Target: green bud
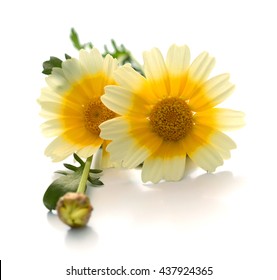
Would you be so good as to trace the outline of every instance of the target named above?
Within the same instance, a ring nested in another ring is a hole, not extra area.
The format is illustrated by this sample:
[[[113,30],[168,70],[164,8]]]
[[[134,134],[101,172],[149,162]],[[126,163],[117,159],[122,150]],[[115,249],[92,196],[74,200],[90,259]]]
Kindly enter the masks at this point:
[[[56,208],[60,220],[71,227],[81,227],[85,226],[88,222],[92,212],[93,208],[90,203],[89,197],[82,193],[80,193],[68,192],[58,200]]]

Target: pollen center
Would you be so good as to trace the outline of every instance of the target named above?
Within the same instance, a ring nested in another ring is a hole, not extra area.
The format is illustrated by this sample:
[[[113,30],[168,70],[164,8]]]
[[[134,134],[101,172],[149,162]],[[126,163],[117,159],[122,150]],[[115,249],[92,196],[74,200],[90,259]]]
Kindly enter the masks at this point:
[[[84,123],[87,130],[94,134],[100,135],[100,130],[99,125],[103,122],[110,119],[114,118],[116,115],[113,111],[109,110],[101,101],[100,98],[94,98],[96,99],[91,99],[89,103],[88,104],[84,106]]]
[[[149,117],[150,123],[152,127],[154,132],[167,141],[177,141],[183,139],[189,132],[192,128],[194,124],[193,119],[193,113],[186,102],[179,98],[172,97],[164,99],[155,105],[152,110]]]

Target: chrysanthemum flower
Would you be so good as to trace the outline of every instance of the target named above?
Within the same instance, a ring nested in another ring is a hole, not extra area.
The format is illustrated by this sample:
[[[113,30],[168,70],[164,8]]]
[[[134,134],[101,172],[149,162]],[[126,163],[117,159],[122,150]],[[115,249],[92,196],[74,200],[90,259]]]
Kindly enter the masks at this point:
[[[48,87],[42,89],[40,97],[38,101],[42,109],[41,114],[48,120],[42,125],[42,129],[45,135],[51,137],[57,136],[45,150],[45,154],[53,159],[53,161],[59,161],[64,159],[75,152],[82,157],[87,158],[96,152],[103,143],[103,153],[104,157],[108,155],[105,151],[106,142],[99,135],[100,133],[99,124],[116,116],[116,114],[110,110],[101,102],[100,98],[104,91],[104,86],[116,84],[113,77],[113,72],[118,66],[117,60],[108,55],[104,59],[97,49],[93,48],[90,52],[84,50],[80,50],[79,55],[79,60],[74,58],[66,60],[62,64],[62,68],[53,68],[52,73],[46,79]]]
[[[187,46],[180,46],[172,45],[169,50],[165,61],[159,50],[155,49],[144,53],[144,67],[145,77],[133,70],[129,65],[125,65],[116,70],[115,75],[116,85],[105,87],[105,94],[101,98],[102,102],[110,109],[116,112],[119,116],[100,125],[102,138],[112,140],[107,149],[111,154],[111,159],[121,163],[123,167],[132,168],[143,162],[142,175],[143,182],[151,181],[155,183],[163,179],[173,181],[180,180],[184,174],[187,155],[200,167],[207,171],[212,172],[219,166],[223,164],[223,159],[230,158],[230,150],[236,147],[235,143],[221,131],[242,127],[243,123],[243,112],[215,107],[230,95],[234,87],[229,81],[229,74],[219,75],[208,80],[209,75],[214,65],[214,60],[205,52],[201,53],[190,65],[190,52]]]

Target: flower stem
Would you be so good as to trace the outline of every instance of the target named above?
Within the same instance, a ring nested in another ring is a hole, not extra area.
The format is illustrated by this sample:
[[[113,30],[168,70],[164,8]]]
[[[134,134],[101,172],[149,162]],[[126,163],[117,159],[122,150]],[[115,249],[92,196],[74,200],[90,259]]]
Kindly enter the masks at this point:
[[[85,163],[85,167],[84,167],[82,175],[77,191],[77,193],[85,193],[86,189],[86,185],[90,169],[92,161],[92,156],[88,157]]]

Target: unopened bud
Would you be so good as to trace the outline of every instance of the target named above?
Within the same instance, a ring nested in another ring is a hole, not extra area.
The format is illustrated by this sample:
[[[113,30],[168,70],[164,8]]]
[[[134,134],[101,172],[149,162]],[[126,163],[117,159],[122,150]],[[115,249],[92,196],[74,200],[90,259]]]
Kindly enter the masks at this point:
[[[81,227],[85,226],[88,222],[93,208],[90,203],[89,197],[82,193],[76,193],[70,192],[62,196],[57,203],[56,209],[59,217],[63,222],[71,227]]]

